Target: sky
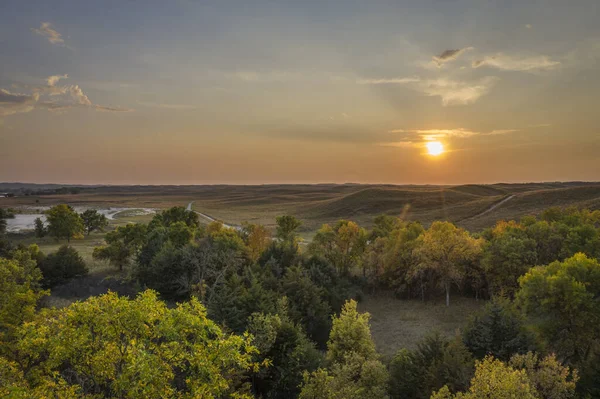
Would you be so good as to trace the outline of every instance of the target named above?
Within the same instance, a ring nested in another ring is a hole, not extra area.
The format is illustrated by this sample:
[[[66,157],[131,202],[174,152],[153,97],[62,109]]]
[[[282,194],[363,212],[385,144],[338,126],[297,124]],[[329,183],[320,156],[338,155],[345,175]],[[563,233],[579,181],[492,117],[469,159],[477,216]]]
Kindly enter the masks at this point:
[[[491,1],[481,0],[358,1],[324,0],[115,1],[1,0],[0,9],[0,181],[85,184],[217,184],[340,183],[445,184],[543,181],[600,180],[600,2],[596,0]],[[441,142],[445,151],[436,157],[426,153],[428,142]]]

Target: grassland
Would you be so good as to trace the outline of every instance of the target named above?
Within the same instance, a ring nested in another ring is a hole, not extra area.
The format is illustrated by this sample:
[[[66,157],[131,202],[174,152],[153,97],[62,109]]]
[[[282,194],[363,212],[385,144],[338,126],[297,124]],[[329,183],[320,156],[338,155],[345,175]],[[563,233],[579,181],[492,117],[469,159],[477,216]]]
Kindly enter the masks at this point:
[[[399,300],[389,295],[378,295],[376,296],[367,296],[359,305],[359,310],[369,312],[371,316],[371,330],[378,351],[388,358],[394,355],[400,348],[414,349],[419,341],[427,334],[437,331],[447,337],[454,336],[460,328],[464,327],[469,317],[483,306],[485,302],[467,298],[452,298],[451,307],[446,307],[443,300],[423,302],[419,300]]]
[[[426,224],[436,220],[449,220],[472,231],[477,231],[494,224],[496,220],[518,218],[527,214],[536,214],[550,206],[576,206],[600,209],[600,183],[573,182],[569,183],[550,183],[436,186],[354,185],[311,185],[211,186],[144,186],[86,187],[78,194],[27,196],[0,199],[0,207],[36,207],[67,203],[74,206],[141,208],[151,208],[164,209],[175,205],[184,206],[193,201],[193,209],[230,224],[238,225],[245,221],[262,224],[273,229],[276,215],[292,214],[303,221],[302,233],[307,239],[324,223],[332,223],[340,219],[352,219],[368,228],[376,215],[383,213],[400,216],[408,220],[418,220]],[[121,220],[135,221],[136,216],[123,214]],[[491,211],[485,212],[509,197],[511,198]]]

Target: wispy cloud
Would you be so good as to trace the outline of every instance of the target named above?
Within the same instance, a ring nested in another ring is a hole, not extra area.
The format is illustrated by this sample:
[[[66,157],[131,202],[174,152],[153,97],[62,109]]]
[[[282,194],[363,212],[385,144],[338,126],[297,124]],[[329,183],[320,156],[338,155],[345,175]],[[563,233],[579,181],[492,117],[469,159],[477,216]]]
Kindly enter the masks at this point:
[[[560,66],[560,62],[551,59],[547,56],[543,55],[527,56],[517,57],[508,55],[501,53],[491,56],[487,56],[482,59],[474,61],[472,64],[473,69],[485,66],[491,67],[503,70],[514,71],[526,71],[547,70],[554,69]]]
[[[405,85],[428,96],[437,96],[441,98],[443,106],[462,105],[471,104],[477,101],[481,97],[489,92],[499,79],[496,77],[486,77],[476,81],[460,81],[447,78],[427,79],[422,79],[416,75],[412,77],[380,78],[362,79],[357,80],[357,84],[379,84],[377,85],[392,84]]]
[[[421,80],[417,75],[412,77],[401,77],[391,78],[369,79],[358,79],[355,83],[362,84],[375,84],[373,85],[381,84],[403,84],[420,82]]]
[[[32,28],[31,30],[35,33],[44,37],[52,44],[64,46],[64,39],[62,39],[62,35],[57,31],[53,29],[51,23],[47,22],[42,22],[39,28]]]
[[[518,129],[497,129],[499,130],[494,130],[488,133],[484,133],[484,135],[500,135],[512,133],[519,131]]]
[[[437,96],[441,98],[443,106],[461,105],[465,105],[474,103],[491,90],[497,82],[498,77],[486,77],[474,82],[460,81],[444,78],[428,80],[421,82],[416,88],[428,96]]]
[[[520,131],[517,129],[498,129],[487,132],[481,132],[463,128],[453,128],[451,129],[394,129],[387,132],[398,136],[398,139],[390,142],[379,143],[381,145],[407,148],[412,147],[423,147],[427,142],[434,141],[444,141],[456,139],[466,139],[478,136],[487,136],[507,134]]]
[[[440,54],[432,57],[432,62],[437,65],[438,68],[441,68],[445,63],[456,60],[459,56],[465,52],[473,49],[473,47],[465,47],[467,48],[456,49],[452,49],[446,50]]]

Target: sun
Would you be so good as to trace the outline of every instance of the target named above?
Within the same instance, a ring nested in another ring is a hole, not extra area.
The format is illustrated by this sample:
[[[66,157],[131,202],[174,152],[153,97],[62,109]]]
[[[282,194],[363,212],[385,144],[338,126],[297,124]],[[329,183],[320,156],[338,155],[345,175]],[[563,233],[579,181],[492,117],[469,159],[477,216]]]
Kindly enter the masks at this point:
[[[436,156],[441,155],[444,151],[444,147],[442,143],[438,141],[433,141],[431,142],[427,142],[426,145],[427,151],[429,155]]]

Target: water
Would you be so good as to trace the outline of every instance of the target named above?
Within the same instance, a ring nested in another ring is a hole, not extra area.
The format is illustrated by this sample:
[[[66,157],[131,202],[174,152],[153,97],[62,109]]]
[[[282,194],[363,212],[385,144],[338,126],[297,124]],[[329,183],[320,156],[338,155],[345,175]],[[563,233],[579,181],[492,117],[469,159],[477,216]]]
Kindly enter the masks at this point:
[[[29,214],[15,214],[15,218],[6,219],[7,223],[7,231],[12,233],[30,230],[33,230],[35,226],[34,220],[39,217],[42,221],[46,221],[45,215],[38,213],[33,213]],[[155,209],[145,208],[109,208],[101,209],[82,207],[74,207],[76,212],[80,213],[88,209],[95,209],[100,213],[106,216],[109,220],[113,220],[119,218],[118,214],[121,212],[128,211],[128,216],[135,216],[155,213]],[[49,207],[36,207],[35,210],[39,212],[49,209]],[[30,207],[29,210],[33,210]]]

